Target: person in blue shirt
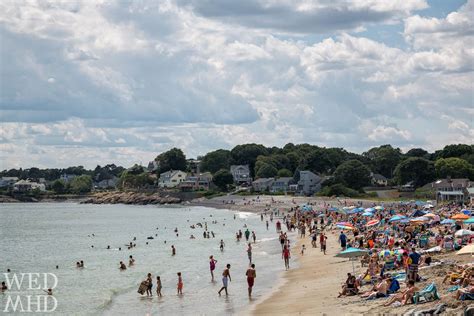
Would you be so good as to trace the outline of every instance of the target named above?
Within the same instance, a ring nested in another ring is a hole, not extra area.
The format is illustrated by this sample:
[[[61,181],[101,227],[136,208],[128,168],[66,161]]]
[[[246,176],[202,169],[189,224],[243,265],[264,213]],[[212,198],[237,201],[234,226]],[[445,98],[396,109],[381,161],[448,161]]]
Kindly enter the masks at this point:
[[[421,254],[417,253],[415,248],[413,246],[412,251],[409,255],[409,258],[411,262],[408,267],[408,279],[414,281],[415,283],[418,277],[418,266],[421,258]]]
[[[342,230],[341,233],[339,237],[339,241],[341,245],[341,247],[344,251],[346,249],[347,237]]]

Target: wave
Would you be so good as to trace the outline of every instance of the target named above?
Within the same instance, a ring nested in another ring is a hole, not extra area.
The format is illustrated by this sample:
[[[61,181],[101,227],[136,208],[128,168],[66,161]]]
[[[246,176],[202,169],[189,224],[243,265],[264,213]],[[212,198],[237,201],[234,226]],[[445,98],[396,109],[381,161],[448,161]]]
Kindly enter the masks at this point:
[[[244,212],[241,211],[237,212],[237,213],[239,217],[239,218],[244,219],[251,217],[252,215],[254,216],[258,216],[254,213],[250,212]]]
[[[276,240],[279,238],[277,237],[266,237],[268,238],[263,238],[256,241],[260,242],[264,242]]]
[[[132,286],[123,288],[115,289],[111,289],[108,291],[109,293],[108,297],[104,299],[103,303],[98,306],[97,309],[101,311],[108,309],[113,303],[115,298],[123,294],[133,291],[133,290],[138,288],[138,285],[134,285],[136,286]]]

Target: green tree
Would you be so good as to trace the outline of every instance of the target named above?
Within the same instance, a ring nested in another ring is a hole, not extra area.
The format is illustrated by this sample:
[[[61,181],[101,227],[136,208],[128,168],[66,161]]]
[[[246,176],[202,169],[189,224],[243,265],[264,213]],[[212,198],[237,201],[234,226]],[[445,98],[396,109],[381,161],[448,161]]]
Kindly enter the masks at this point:
[[[186,162],[186,158],[182,150],[177,148],[173,148],[159,155],[155,159],[159,164],[159,173],[163,173],[170,170],[186,170],[187,165]]]
[[[434,180],[435,176],[435,172],[434,163],[426,159],[418,157],[410,157],[397,165],[394,172],[394,179],[398,184],[402,185],[407,183],[413,181],[416,187],[422,186]]]
[[[442,150],[437,152],[437,157],[442,158],[458,157],[459,158],[465,155],[467,155],[474,154],[474,145],[460,144],[452,144],[454,145],[449,145],[445,146]]]
[[[263,178],[274,177],[277,175],[278,171],[273,165],[269,164],[264,164],[259,168],[257,174],[256,172],[256,177],[259,178]]]
[[[91,191],[92,187],[92,180],[91,176],[87,175],[83,175],[75,177],[71,180],[70,184],[70,188],[71,192],[76,194],[87,193]]]
[[[66,192],[66,186],[64,182],[62,180],[58,179],[52,183],[51,187],[54,192],[58,194],[62,194]]]
[[[414,157],[427,158],[429,155],[429,153],[425,150],[421,148],[412,148],[414,149],[410,149],[405,155],[409,157]]]
[[[229,170],[225,169],[221,169],[214,174],[213,179],[214,184],[222,191],[227,191],[229,185],[233,183],[233,177]]]
[[[231,155],[229,150],[218,149],[218,150],[209,152],[202,158],[201,163],[201,171],[208,171],[213,174],[220,170],[220,169],[224,169],[229,170],[230,166]]]
[[[283,168],[283,169],[278,170],[277,176],[280,177],[293,177],[293,173],[290,170],[286,169]]]
[[[372,170],[383,175],[388,178],[392,178],[393,172],[400,161],[402,157],[401,152],[399,148],[394,148],[390,145],[381,145],[383,146],[373,148],[363,154],[367,158],[370,160],[372,166]]]
[[[370,169],[358,160],[350,160],[345,162],[338,166],[334,173],[336,180],[341,183],[350,188],[358,190],[370,183]]]
[[[150,185],[153,184],[153,180],[149,175],[149,174],[145,172],[137,174],[129,172],[130,171],[124,171],[121,175],[119,182],[119,186],[123,189],[139,189],[145,187],[146,185]]]
[[[469,163],[465,160],[458,158],[452,157],[450,158],[442,158],[438,159],[435,163],[436,175],[441,178],[445,178],[449,176],[452,178],[468,178],[474,181],[474,167]]]

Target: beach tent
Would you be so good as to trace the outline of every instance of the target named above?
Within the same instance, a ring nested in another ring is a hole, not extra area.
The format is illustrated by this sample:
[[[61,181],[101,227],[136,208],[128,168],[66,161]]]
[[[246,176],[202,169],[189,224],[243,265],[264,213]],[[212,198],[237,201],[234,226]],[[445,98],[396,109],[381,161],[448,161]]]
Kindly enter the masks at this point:
[[[462,237],[467,236],[474,235],[474,231],[472,231],[464,229],[461,229],[455,232],[455,234],[456,237]]]
[[[410,217],[418,217],[422,216],[427,212],[420,210],[416,210],[415,212],[410,215]]]
[[[474,244],[471,244],[467,245],[461,249],[455,254],[459,255],[463,255],[470,254],[472,256],[474,252]]]
[[[335,257],[345,258],[349,258],[352,262],[353,274],[355,274],[354,261],[353,259],[359,257],[364,256],[364,255],[369,252],[367,250],[350,247],[336,255]]]
[[[468,219],[462,222],[465,224],[473,224],[474,222],[474,217],[472,217]]]
[[[469,219],[469,216],[465,214],[461,213],[459,213],[451,217],[451,219],[458,220],[465,220]]]

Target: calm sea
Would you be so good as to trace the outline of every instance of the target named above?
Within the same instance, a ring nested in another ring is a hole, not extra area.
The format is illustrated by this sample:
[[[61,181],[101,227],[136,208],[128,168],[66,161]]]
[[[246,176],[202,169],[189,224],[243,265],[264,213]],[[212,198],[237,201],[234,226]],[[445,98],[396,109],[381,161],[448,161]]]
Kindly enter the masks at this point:
[[[0,280],[4,281],[4,273],[9,267],[13,273],[27,272],[54,273],[58,279],[58,285],[53,292],[58,304],[55,314],[68,315],[197,315],[241,314],[275,286],[280,272],[284,270],[279,244],[273,223],[268,231],[257,214],[199,207],[175,207],[108,205],[86,205],[71,203],[35,203],[31,204],[0,204]],[[257,271],[257,276],[253,300],[248,299],[245,273],[248,263],[245,241],[235,242],[235,232],[239,230],[245,231],[244,225],[256,232],[257,242],[253,248],[253,256]],[[157,274],[161,276],[163,287],[163,298],[157,298],[155,291],[153,298],[142,297],[137,292],[139,283],[146,278],[148,272],[152,273],[155,282]],[[227,263],[231,264],[232,281],[229,286],[230,297],[218,297],[217,292],[221,286],[221,273]],[[211,254],[218,260],[215,276],[216,282],[211,284],[208,259]],[[216,238],[203,239],[203,228],[191,229],[191,224],[206,223]],[[182,272],[184,284],[184,296],[176,296],[177,272]],[[122,272],[118,269],[120,260],[128,263],[129,254],[137,260],[134,266]],[[1,308],[5,306],[9,293],[0,294]],[[137,246],[129,251],[126,246],[135,236]],[[85,269],[76,269],[75,264],[79,259],[85,262]],[[219,250],[220,238],[226,243],[224,253]],[[171,256],[171,244],[177,248],[177,256]],[[179,237],[173,232],[178,227]],[[197,239],[190,239],[192,233]]]

